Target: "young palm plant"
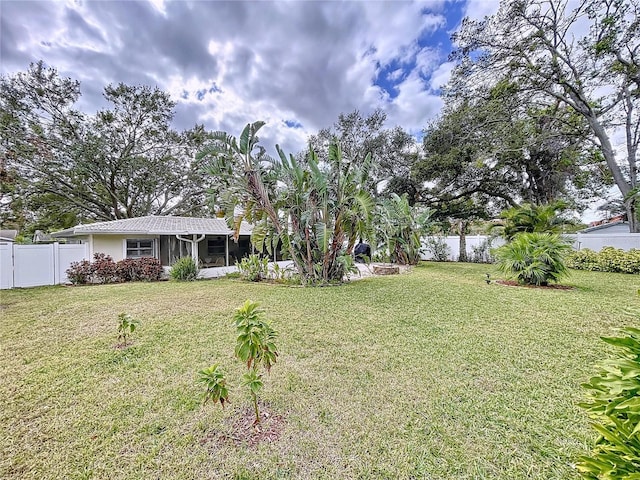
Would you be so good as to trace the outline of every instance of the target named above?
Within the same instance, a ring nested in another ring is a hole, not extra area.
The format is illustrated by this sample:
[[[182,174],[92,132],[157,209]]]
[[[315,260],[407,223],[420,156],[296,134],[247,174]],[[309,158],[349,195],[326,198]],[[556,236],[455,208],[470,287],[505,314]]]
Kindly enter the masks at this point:
[[[568,270],[565,264],[566,255],[571,251],[570,245],[558,235],[546,233],[519,233],[508,243],[498,248],[494,252],[498,269],[510,277],[516,277],[519,283],[524,284],[542,286],[546,285],[550,282],[557,282],[560,278],[568,276]]]
[[[510,240],[520,233],[561,233],[563,225],[567,224],[567,221],[561,217],[561,213],[567,209],[568,205],[565,201],[558,201],[543,205],[525,204],[521,206],[508,209],[501,213],[502,222],[499,226],[503,227],[503,234],[506,239]]]
[[[254,424],[260,423],[260,416],[258,402],[258,395],[263,386],[262,375],[259,370],[262,366],[269,374],[272,365],[276,363],[278,354],[275,342],[278,333],[264,320],[264,311],[260,309],[257,303],[248,300],[235,311],[233,319],[238,334],[235,351],[235,355],[246,365],[247,371],[243,377],[243,385],[249,387],[256,417]]]

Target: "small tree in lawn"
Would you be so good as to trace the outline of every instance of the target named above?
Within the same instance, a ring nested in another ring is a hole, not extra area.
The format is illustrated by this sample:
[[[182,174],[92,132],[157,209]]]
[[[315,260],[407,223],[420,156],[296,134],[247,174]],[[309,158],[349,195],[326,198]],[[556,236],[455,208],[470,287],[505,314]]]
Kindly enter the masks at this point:
[[[224,374],[217,364],[215,364],[198,372],[198,381],[204,384],[206,388],[203,404],[210,400],[215,404],[219,402],[224,409],[225,403],[228,403],[228,399],[229,393],[226,384],[226,379]]]
[[[139,320],[133,318],[128,314],[123,312],[118,315],[118,340],[122,341],[122,346],[127,346],[127,337],[134,332],[139,325]]]
[[[247,367],[247,372],[243,377],[243,385],[248,386],[250,390],[256,417],[255,424],[260,423],[260,417],[257,396],[263,386],[261,370],[261,366],[269,373],[272,365],[276,362],[278,354],[274,341],[278,335],[264,319],[264,311],[259,309],[257,303],[247,300],[241,307],[236,310],[233,319],[238,333],[235,354]]]

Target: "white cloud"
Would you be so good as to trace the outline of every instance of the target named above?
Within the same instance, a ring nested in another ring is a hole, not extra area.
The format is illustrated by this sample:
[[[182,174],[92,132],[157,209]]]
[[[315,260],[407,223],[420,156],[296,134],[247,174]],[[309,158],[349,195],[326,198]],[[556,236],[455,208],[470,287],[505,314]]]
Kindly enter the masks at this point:
[[[10,73],[27,68],[28,62],[43,59],[66,75],[82,80],[83,97],[80,106],[91,113],[103,105],[101,90],[107,83],[150,84],[167,90],[177,102],[176,127],[187,128],[198,122],[211,129],[225,129],[237,135],[246,123],[260,119],[269,121],[262,138],[291,146],[292,150],[304,148],[308,135],[333,123],[339,115],[359,108],[365,114],[379,107],[388,112],[390,126],[398,124],[412,130],[420,130],[439,110],[442,101],[433,94],[434,82],[445,79],[448,72],[441,64],[447,53],[440,51],[441,45],[424,46],[424,39],[445,28],[446,0],[381,2],[192,2],[153,0],[118,2],[69,2],[65,5],[49,1],[18,2],[9,0],[2,3],[2,73]],[[378,74],[393,66],[386,80],[397,83],[397,91],[388,92],[375,84]],[[303,127],[288,127],[284,120],[299,122]]]
[[[448,83],[451,77],[452,72],[455,66],[455,62],[446,62],[441,64],[440,64],[431,76],[430,83],[430,88],[434,91],[438,90],[444,86]]]

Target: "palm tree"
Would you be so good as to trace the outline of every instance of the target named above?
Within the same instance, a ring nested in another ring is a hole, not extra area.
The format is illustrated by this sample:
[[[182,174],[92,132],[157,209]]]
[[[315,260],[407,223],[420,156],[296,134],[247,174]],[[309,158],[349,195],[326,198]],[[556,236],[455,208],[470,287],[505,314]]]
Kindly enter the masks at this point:
[[[561,212],[565,211],[569,205],[563,201],[557,201],[544,205],[523,204],[521,207],[513,207],[502,212],[501,217],[502,221],[500,225],[504,228],[503,235],[509,241],[515,237],[518,233],[561,233],[563,228],[568,222],[560,216]]]

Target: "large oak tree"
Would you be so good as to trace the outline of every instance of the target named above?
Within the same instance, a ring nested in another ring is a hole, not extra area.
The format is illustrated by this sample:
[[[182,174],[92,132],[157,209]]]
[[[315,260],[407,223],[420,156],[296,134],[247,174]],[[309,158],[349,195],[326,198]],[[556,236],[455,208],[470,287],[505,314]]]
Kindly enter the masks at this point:
[[[640,232],[638,216],[638,148],[640,141],[640,31],[639,8],[637,0],[581,0],[574,10],[569,11],[566,1],[550,0],[504,0],[496,15],[480,21],[465,20],[454,40],[460,46],[454,57],[461,61],[454,75],[453,88],[467,96],[497,79],[508,78],[526,92],[531,103],[545,109],[558,102],[583,119],[589,129],[589,138],[598,149],[613,180],[623,196],[631,232]],[[619,132],[625,140],[618,145],[614,139]]]
[[[108,85],[103,92],[108,106],[94,115],[88,115],[77,110],[75,105],[81,94],[79,82],[59,75],[57,71],[40,62],[31,66],[28,71],[0,78],[0,148],[3,177],[8,188],[3,188],[3,222],[25,223],[51,229],[66,227],[79,221],[108,220],[154,214],[195,214],[207,209],[208,198],[198,163],[194,159],[195,153],[206,137],[206,132],[198,126],[189,131],[177,132],[171,126],[175,104],[164,91],[146,86]]]

